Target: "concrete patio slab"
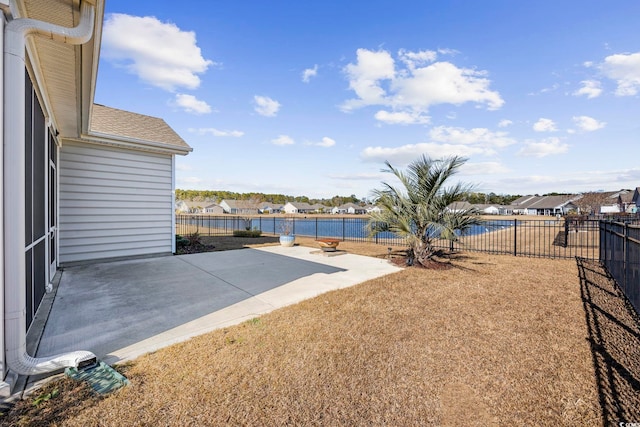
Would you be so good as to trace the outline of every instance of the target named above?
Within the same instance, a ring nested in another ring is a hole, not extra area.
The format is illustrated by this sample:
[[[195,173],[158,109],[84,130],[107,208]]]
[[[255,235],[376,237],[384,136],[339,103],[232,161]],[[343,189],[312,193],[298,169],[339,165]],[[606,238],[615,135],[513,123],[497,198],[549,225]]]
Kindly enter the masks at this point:
[[[104,263],[66,268],[63,272],[52,307],[37,350],[38,357],[78,350],[90,350],[108,364],[134,359],[141,355],[216,329],[236,324],[287,305],[293,304],[331,290],[343,288],[401,270],[384,260],[350,254],[334,257],[325,257],[314,254],[311,248],[299,246],[291,247],[272,246],[258,249],[247,249]]]

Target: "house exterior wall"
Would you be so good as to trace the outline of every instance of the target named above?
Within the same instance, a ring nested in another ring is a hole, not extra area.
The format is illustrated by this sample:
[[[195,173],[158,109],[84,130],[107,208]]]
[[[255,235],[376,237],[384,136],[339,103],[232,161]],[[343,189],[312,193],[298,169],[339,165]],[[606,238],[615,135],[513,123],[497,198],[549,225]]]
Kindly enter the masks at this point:
[[[221,201],[220,205],[222,208],[224,213],[232,213],[231,210],[231,208],[225,200],[224,200],[222,201]]]
[[[615,204],[611,205],[606,205],[600,206],[599,213],[618,213],[620,212],[620,208],[618,204]]]
[[[113,258],[136,256],[164,255],[172,253],[173,226],[172,219],[173,204],[172,187],[172,156],[89,144],[64,143],[60,150],[59,242],[59,263],[64,264]]]
[[[283,209],[286,214],[291,214],[298,213],[298,209],[292,204],[289,202],[284,205]]]
[[[221,206],[217,205],[211,205],[206,207],[205,206],[204,211],[205,213],[214,214],[224,214],[224,210]]]

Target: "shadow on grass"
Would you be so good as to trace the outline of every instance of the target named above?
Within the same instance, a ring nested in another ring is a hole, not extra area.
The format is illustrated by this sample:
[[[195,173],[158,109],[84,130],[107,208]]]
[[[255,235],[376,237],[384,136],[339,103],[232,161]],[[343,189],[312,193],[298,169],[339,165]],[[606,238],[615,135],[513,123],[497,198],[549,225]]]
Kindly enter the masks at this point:
[[[640,318],[613,279],[599,262],[577,258],[582,297],[595,371],[604,426],[622,423],[640,422]]]

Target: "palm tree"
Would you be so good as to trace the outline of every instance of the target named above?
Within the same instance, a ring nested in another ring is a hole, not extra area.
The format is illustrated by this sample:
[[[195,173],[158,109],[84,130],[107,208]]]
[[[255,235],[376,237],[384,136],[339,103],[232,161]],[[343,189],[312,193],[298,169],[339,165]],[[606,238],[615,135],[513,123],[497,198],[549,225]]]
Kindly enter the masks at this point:
[[[378,213],[372,213],[368,225],[371,236],[383,231],[389,231],[406,239],[409,245],[407,264],[411,265],[415,262],[426,265],[437,252],[433,244],[434,239],[442,238],[453,241],[457,239],[456,230],[463,232],[473,225],[479,223],[479,212],[476,208],[460,209],[448,209],[448,205],[462,200],[465,194],[472,190],[472,186],[460,183],[444,188],[445,183],[468,159],[456,156],[435,161],[424,155],[407,166],[406,172],[394,168],[388,161],[384,162],[388,168],[381,171],[394,173],[403,186],[399,188],[385,182],[382,183],[383,189],[374,191],[382,211]]]

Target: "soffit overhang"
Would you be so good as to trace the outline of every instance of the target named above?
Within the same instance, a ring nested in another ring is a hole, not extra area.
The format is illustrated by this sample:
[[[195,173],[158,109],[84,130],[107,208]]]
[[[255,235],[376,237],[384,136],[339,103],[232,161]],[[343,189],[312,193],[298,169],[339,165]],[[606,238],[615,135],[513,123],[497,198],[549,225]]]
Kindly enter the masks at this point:
[[[77,138],[87,129],[90,110],[93,100],[98,64],[100,42],[104,12],[104,0],[81,0],[90,2],[95,8],[93,35],[90,41],[80,46],[67,44],[37,36],[29,36],[26,43],[27,51],[27,65],[31,79],[35,82],[34,86],[43,105],[47,118],[51,121],[51,125],[58,131],[61,138]],[[80,17],[80,0],[16,0],[11,7],[15,18],[29,18],[65,27],[72,28],[78,25]]]

